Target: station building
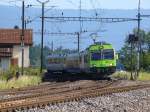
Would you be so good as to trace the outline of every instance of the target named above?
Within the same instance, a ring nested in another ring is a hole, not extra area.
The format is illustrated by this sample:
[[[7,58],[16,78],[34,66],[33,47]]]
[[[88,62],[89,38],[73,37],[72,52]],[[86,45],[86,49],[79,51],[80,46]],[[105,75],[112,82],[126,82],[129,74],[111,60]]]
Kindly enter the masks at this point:
[[[20,29],[0,29],[0,70],[7,70],[11,67],[9,66],[16,66],[21,67],[22,63],[21,65],[22,59],[22,53],[21,40],[21,36],[22,30]],[[29,51],[30,46],[33,44],[33,39],[32,41],[33,35],[33,31],[30,29],[26,29],[24,35],[24,67],[28,67],[30,66]]]

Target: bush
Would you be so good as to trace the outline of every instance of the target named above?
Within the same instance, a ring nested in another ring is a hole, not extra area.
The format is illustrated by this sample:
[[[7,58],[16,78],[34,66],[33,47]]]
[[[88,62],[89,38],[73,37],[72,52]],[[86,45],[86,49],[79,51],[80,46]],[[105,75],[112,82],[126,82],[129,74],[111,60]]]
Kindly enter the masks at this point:
[[[0,89],[4,89],[17,88],[29,86],[34,85],[39,85],[37,84],[41,83],[41,77],[37,76],[27,76],[23,75],[25,76],[20,76],[18,79],[14,78],[12,78],[12,79],[8,81],[2,80],[0,82]]]
[[[10,69],[6,71],[1,71],[0,75],[0,79],[3,80],[8,80],[14,78],[12,77],[16,77],[16,73],[20,70],[19,69],[18,67],[10,67]]]
[[[141,74],[140,72],[139,78],[138,76],[137,80],[144,81],[150,81],[150,73],[146,72],[142,72]]]
[[[20,70],[21,72],[21,68],[15,67],[10,67],[10,69],[6,71],[1,71],[0,75],[0,79],[2,80],[6,80],[7,81],[13,78],[18,78],[19,74],[20,76],[21,74]],[[31,76],[41,76],[40,69],[36,68],[24,68],[24,75]]]
[[[112,77],[120,79],[127,79],[125,80],[130,79],[130,75],[131,76],[129,72],[123,71],[119,71],[121,72],[117,72],[112,75]]]
[[[19,77],[19,71],[20,71],[22,70],[17,67],[11,67],[9,70],[1,72],[0,75],[0,89],[4,89],[17,88],[28,86],[32,85],[36,85],[40,83],[41,83],[41,77],[42,77],[39,69],[27,68],[24,69],[24,75],[22,76],[20,75]]]
[[[131,73],[129,72],[122,71],[124,72],[117,72],[112,75],[112,77],[120,79],[123,79],[130,80],[131,76]],[[138,78],[137,76],[137,80],[142,81],[150,81],[150,73],[148,72],[140,72]],[[133,72],[133,76],[134,78],[134,74]]]
[[[35,68],[25,68],[24,70],[24,74],[27,75],[32,76],[30,75],[36,76],[40,76],[41,75],[40,70],[41,69]]]

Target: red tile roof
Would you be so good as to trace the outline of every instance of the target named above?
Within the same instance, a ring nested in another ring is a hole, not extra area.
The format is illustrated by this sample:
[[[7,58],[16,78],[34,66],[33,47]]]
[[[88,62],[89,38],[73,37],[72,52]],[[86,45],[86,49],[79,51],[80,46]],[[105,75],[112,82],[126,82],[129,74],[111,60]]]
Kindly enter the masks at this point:
[[[17,45],[15,44],[20,45],[21,43],[21,36],[22,30],[20,29],[0,29],[0,45],[8,45],[6,44],[13,45]],[[32,45],[32,41],[33,43],[32,39],[33,35],[33,31],[30,29],[26,29],[24,35],[24,41],[25,45]]]

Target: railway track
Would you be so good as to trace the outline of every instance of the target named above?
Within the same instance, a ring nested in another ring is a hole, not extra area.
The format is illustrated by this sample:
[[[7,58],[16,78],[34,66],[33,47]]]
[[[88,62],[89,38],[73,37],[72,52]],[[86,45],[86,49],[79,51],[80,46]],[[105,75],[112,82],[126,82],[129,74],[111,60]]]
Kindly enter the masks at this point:
[[[13,92],[13,94],[17,95],[11,98],[0,100],[0,104],[1,102],[12,101],[20,99],[23,99],[35,97],[50,95],[55,94],[66,92],[78,90],[83,89],[99,88],[103,88],[111,85],[115,83],[113,82],[109,81],[105,81],[103,82],[99,82],[88,85],[90,84],[86,83],[83,85],[71,86],[70,88],[70,83],[63,85],[52,85],[48,87],[35,89],[31,91],[32,90],[26,91],[16,91],[16,93]],[[22,96],[17,96],[19,93],[19,95],[22,94]],[[116,83],[118,82],[114,82]]]
[[[70,82],[65,82],[61,83],[56,83],[48,84],[50,83],[41,85],[27,87],[19,88],[15,88],[6,90],[2,90],[0,91],[0,95],[11,95],[24,94],[35,91],[37,92],[38,90],[42,91],[41,90],[43,91],[44,89],[51,88],[53,89],[62,87],[68,84]]]
[[[22,98],[8,100],[3,102],[0,102],[0,110],[3,111],[10,111],[20,109],[25,109],[37,107],[41,107],[50,104],[60,103],[63,102],[74,101],[80,100],[84,98],[97,97],[97,96],[106,95],[114,93],[123,92],[139,89],[145,88],[149,88],[150,86],[149,84],[139,85],[133,86],[119,87],[113,88],[115,87],[111,87],[111,84],[117,83],[119,82],[114,82],[105,84],[101,87],[99,86],[94,86],[82,88],[63,91],[63,90],[59,92],[57,91],[56,91],[52,94],[42,94],[38,96]]]

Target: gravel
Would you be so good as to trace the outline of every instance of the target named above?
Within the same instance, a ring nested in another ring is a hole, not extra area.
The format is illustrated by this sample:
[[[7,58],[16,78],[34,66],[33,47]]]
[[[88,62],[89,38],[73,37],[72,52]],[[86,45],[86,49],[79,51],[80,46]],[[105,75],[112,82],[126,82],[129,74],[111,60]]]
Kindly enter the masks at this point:
[[[31,109],[27,111],[23,111],[26,112],[150,112],[150,89],[143,89],[139,90],[136,90],[128,92],[122,93],[115,93],[111,95],[99,97],[94,98],[84,99],[78,102],[74,101],[75,102],[58,103],[60,104],[46,106],[46,107],[42,109],[38,108]]]
[[[27,110],[21,111],[18,110],[17,112],[150,112],[150,88],[148,88],[146,89],[136,90],[128,92],[120,93],[115,93],[110,95],[92,98],[83,99],[83,100],[77,102],[77,101],[62,103],[51,105],[41,108],[35,108]],[[150,84],[150,82],[133,81],[129,81],[123,80],[117,85],[115,84],[114,86],[116,87],[132,85],[143,84]],[[84,81],[80,81],[74,82],[68,85],[68,86],[72,88],[80,85],[84,86],[89,83],[91,84],[93,83],[94,85],[95,81],[90,81],[86,80]],[[0,95],[0,100],[10,98],[15,97],[15,95]],[[19,96],[23,96],[23,93],[22,95],[20,94]]]

